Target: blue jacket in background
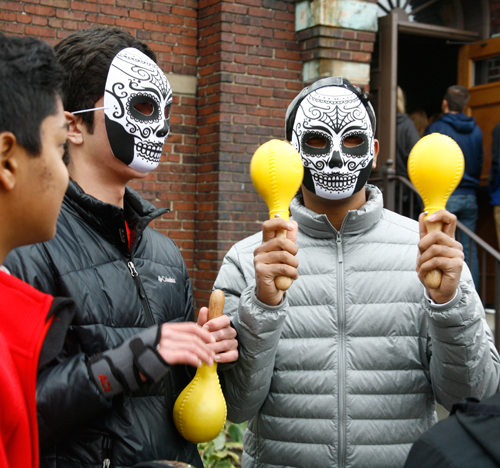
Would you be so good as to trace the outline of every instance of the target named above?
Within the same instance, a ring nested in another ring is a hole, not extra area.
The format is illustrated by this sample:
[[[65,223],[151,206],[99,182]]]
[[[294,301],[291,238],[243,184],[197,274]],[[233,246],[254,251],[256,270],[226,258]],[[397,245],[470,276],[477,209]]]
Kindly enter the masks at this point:
[[[474,117],[469,117],[462,113],[446,113],[438,120],[430,124],[427,128],[424,134],[439,133],[449,136],[456,141],[462,150],[465,161],[465,168],[463,177],[457,188],[453,193],[454,195],[463,194],[474,194],[479,185],[482,168],[483,159],[482,132],[476,123]]]

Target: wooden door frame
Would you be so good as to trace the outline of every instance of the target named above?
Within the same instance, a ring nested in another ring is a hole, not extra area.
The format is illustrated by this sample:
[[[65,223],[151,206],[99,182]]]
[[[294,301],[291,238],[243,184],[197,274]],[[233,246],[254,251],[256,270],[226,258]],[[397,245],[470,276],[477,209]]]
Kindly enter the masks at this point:
[[[397,90],[397,73],[398,39],[399,33],[445,39],[464,42],[470,42],[479,40],[479,33],[451,28],[407,21],[406,15],[398,14],[398,10],[394,10],[389,14],[379,19],[379,70],[377,70],[377,78],[374,84],[378,92],[377,110],[378,124],[377,136],[380,142],[380,152],[377,165],[380,172],[386,165],[388,160],[392,160],[395,168],[396,148]]]

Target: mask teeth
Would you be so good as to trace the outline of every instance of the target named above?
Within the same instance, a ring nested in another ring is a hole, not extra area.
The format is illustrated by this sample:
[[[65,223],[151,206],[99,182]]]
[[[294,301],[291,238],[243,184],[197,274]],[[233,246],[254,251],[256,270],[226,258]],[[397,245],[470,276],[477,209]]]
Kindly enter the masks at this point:
[[[147,160],[154,162],[155,163],[160,161],[163,144],[150,144],[139,142],[136,147],[138,155]]]
[[[329,191],[346,191],[350,189],[355,183],[358,177],[354,175],[334,174],[313,174],[314,182],[322,188]]]

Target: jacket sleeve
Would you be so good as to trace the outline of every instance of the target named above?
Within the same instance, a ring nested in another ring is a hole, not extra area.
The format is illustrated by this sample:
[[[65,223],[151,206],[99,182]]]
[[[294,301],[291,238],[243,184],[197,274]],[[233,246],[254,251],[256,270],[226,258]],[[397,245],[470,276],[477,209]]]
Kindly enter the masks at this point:
[[[68,334],[68,339],[59,355],[39,371],[37,378],[37,390],[36,395],[40,445],[42,447],[59,439],[63,439],[65,434],[73,432],[97,415],[101,415],[112,406],[112,402],[102,397],[95,383],[90,379],[87,364],[87,356],[78,350],[77,345],[73,345],[75,349],[70,345],[72,332],[70,327]],[[11,252],[6,260],[5,264],[12,274],[46,293],[56,296],[61,296],[56,278],[51,270],[49,258],[42,244],[37,244],[32,246],[24,247]]]
[[[236,423],[245,421],[255,416],[267,397],[271,382],[277,348],[287,311],[287,304],[286,297],[279,306],[270,307],[260,302],[255,296],[255,285],[253,281],[247,282],[238,261],[237,251],[234,246],[226,256],[216,281],[214,287],[223,290],[226,296],[225,313],[230,316],[233,325],[237,332],[239,351],[239,357],[235,365],[221,373],[221,383],[228,407],[228,419]]]
[[[431,354],[430,365],[431,381],[437,401],[449,410],[453,404],[466,397],[474,397],[481,400],[494,394],[498,388],[500,376],[500,358],[494,344],[493,336],[485,318],[485,313],[479,297],[471,281],[462,280],[457,295],[453,301],[445,306],[431,305],[424,298],[424,307],[427,313],[429,327]],[[466,267],[464,273],[470,275]]]

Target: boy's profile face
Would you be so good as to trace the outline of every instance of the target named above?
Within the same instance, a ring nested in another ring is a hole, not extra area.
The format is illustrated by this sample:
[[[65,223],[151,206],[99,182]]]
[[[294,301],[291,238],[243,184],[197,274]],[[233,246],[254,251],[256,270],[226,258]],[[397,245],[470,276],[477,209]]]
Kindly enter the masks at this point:
[[[61,100],[57,98],[57,111],[43,120],[40,128],[41,144],[41,153],[37,156],[31,156],[22,148],[25,154],[20,158],[20,163],[18,185],[18,195],[23,198],[17,206],[24,212],[18,215],[24,216],[25,222],[27,239],[23,239],[24,243],[44,242],[55,236],[57,220],[69,179],[68,172],[63,160],[67,138],[67,124]]]

